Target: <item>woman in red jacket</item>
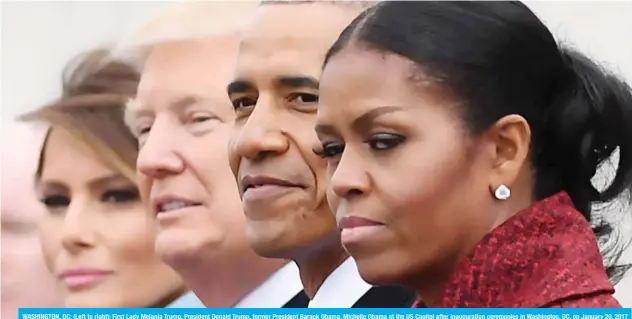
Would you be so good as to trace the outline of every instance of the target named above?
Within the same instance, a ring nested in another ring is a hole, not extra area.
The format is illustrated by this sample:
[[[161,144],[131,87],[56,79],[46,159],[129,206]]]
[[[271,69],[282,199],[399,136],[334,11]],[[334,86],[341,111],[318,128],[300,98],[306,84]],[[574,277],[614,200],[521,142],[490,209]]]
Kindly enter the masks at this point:
[[[314,150],[328,160],[331,182],[328,197],[342,232],[342,244],[356,260],[363,279],[375,284],[402,284],[416,289],[421,300],[418,306],[441,307],[619,307],[610,278],[626,267],[614,267],[622,249],[604,249],[604,259],[597,242],[616,243],[616,234],[601,215],[590,210],[593,203],[607,203],[623,194],[628,195],[632,184],[632,93],[627,85],[575,51],[559,46],[543,23],[523,4],[514,2],[387,2],[378,4],[358,17],[341,35],[327,56],[321,80],[317,132],[322,144]],[[619,163],[611,183],[603,189],[594,187],[591,181],[598,168],[618,149]]]

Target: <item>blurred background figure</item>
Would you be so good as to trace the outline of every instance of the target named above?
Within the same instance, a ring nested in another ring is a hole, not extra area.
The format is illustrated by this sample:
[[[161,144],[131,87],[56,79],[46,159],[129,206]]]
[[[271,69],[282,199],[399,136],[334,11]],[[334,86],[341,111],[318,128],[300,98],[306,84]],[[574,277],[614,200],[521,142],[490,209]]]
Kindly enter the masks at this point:
[[[121,51],[139,59],[137,63],[142,72],[137,97],[127,106],[126,122],[139,141],[140,149],[137,163],[141,195],[157,224],[156,251],[160,258],[180,273],[184,281],[208,307],[275,308],[286,306],[302,289],[296,266],[284,260],[267,259],[257,256],[246,242],[243,212],[236,184],[229,169],[227,151],[228,137],[236,115],[225,92],[226,87],[234,71],[241,32],[241,23],[249,21],[249,14],[257,7],[257,2],[219,2],[186,2],[174,6],[147,24],[131,39],[121,45]]]
[[[37,232],[37,223],[44,214],[46,209],[36,200],[34,189],[34,180],[37,163],[46,131],[45,127],[37,127],[29,124],[14,124],[2,127],[2,182],[1,225],[2,301],[1,305],[2,309],[1,317],[6,319],[17,318],[17,310],[21,307],[58,307],[62,305],[61,295],[55,284],[54,278],[45,267]]]
[[[64,77],[63,93],[61,99],[23,117],[25,120],[46,122],[51,125],[36,172],[36,185],[37,195],[48,211],[40,225],[40,234],[46,264],[62,289],[65,307],[166,307],[186,292],[186,288],[177,274],[154,255],[155,226],[141,203],[135,179],[135,162],[138,151],[136,139],[127,131],[123,121],[124,106],[129,97],[134,95],[139,77],[133,69],[122,63],[106,62],[107,50],[97,50],[78,58],[76,63],[71,63]]]

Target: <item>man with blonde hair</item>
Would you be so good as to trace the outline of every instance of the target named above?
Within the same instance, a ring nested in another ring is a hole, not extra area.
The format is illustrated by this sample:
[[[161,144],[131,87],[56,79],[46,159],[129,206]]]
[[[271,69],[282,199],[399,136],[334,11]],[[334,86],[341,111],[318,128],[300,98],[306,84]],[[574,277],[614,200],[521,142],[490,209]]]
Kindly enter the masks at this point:
[[[185,282],[208,307],[235,307],[258,308],[299,307],[305,304],[297,267],[285,260],[263,258],[256,255],[248,245],[245,238],[245,222],[238,191],[228,165],[227,146],[230,131],[234,121],[234,111],[224,91],[233,73],[241,34],[241,22],[246,21],[258,3],[243,1],[225,1],[221,2],[187,2],[178,4],[145,26],[129,41],[123,44],[123,52],[134,52],[142,74],[137,97],[128,104],[126,122],[139,141],[140,151],[137,164],[141,194],[158,226],[158,232],[155,247],[158,255],[181,275]]]

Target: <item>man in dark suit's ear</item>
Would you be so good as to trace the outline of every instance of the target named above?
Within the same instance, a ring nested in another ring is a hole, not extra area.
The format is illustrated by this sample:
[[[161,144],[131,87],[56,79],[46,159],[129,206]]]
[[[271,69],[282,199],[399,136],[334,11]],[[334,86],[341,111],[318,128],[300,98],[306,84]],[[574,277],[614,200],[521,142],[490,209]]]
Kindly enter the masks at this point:
[[[238,182],[247,221],[247,231],[250,244],[259,255],[271,258],[292,259],[298,266],[304,290],[287,307],[340,308],[355,307],[410,307],[415,296],[409,291],[398,287],[372,287],[361,278],[354,262],[341,246],[339,228],[327,202],[328,175],[326,162],[315,148],[319,142],[314,130],[319,99],[319,80],[326,53],[346,26],[364,9],[372,4],[368,2],[297,1],[293,2],[265,2],[259,7],[254,20],[244,33],[237,61],[236,75],[226,89],[236,113],[235,127],[229,145],[231,168]]]

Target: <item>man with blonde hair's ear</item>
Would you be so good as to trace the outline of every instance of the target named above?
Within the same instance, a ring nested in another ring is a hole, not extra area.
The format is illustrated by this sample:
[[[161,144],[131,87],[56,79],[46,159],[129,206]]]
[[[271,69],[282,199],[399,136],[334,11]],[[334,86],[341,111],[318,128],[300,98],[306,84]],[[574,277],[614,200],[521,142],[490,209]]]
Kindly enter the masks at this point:
[[[286,260],[261,258],[253,252],[245,239],[245,220],[237,187],[229,167],[227,153],[229,134],[234,121],[234,111],[225,91],[233,73],[241,32],[240,22],[247,20],[258,3],[242,1],[219,2],[186,2],[177,5],[145,26],[131,41],[142,68],[142,74],[137,96],[127,107],[126,122],[139,141],[140,151],[137,164],[141,194],[158,226],[158,232],[155,245],[157,254],[180,274],[185,282],[208,307],[234,307],[255,308],[304,307],[306,303],[296,266]],[[130,42],[124,45],[129,53]]]
[[[35,193],[35,174],[46,133],[46,128],[19,123],[12,123],[2,128],[2,161],[1,165],[2,173],[1,231],[2,295],[2,318],[18,318],[18,308],[61,307],[62,303],[61,293],[57,288],[55,280],[46,267],[44,261],[37,230],[38,221],[46,212],[43,206],[39,203]]]

